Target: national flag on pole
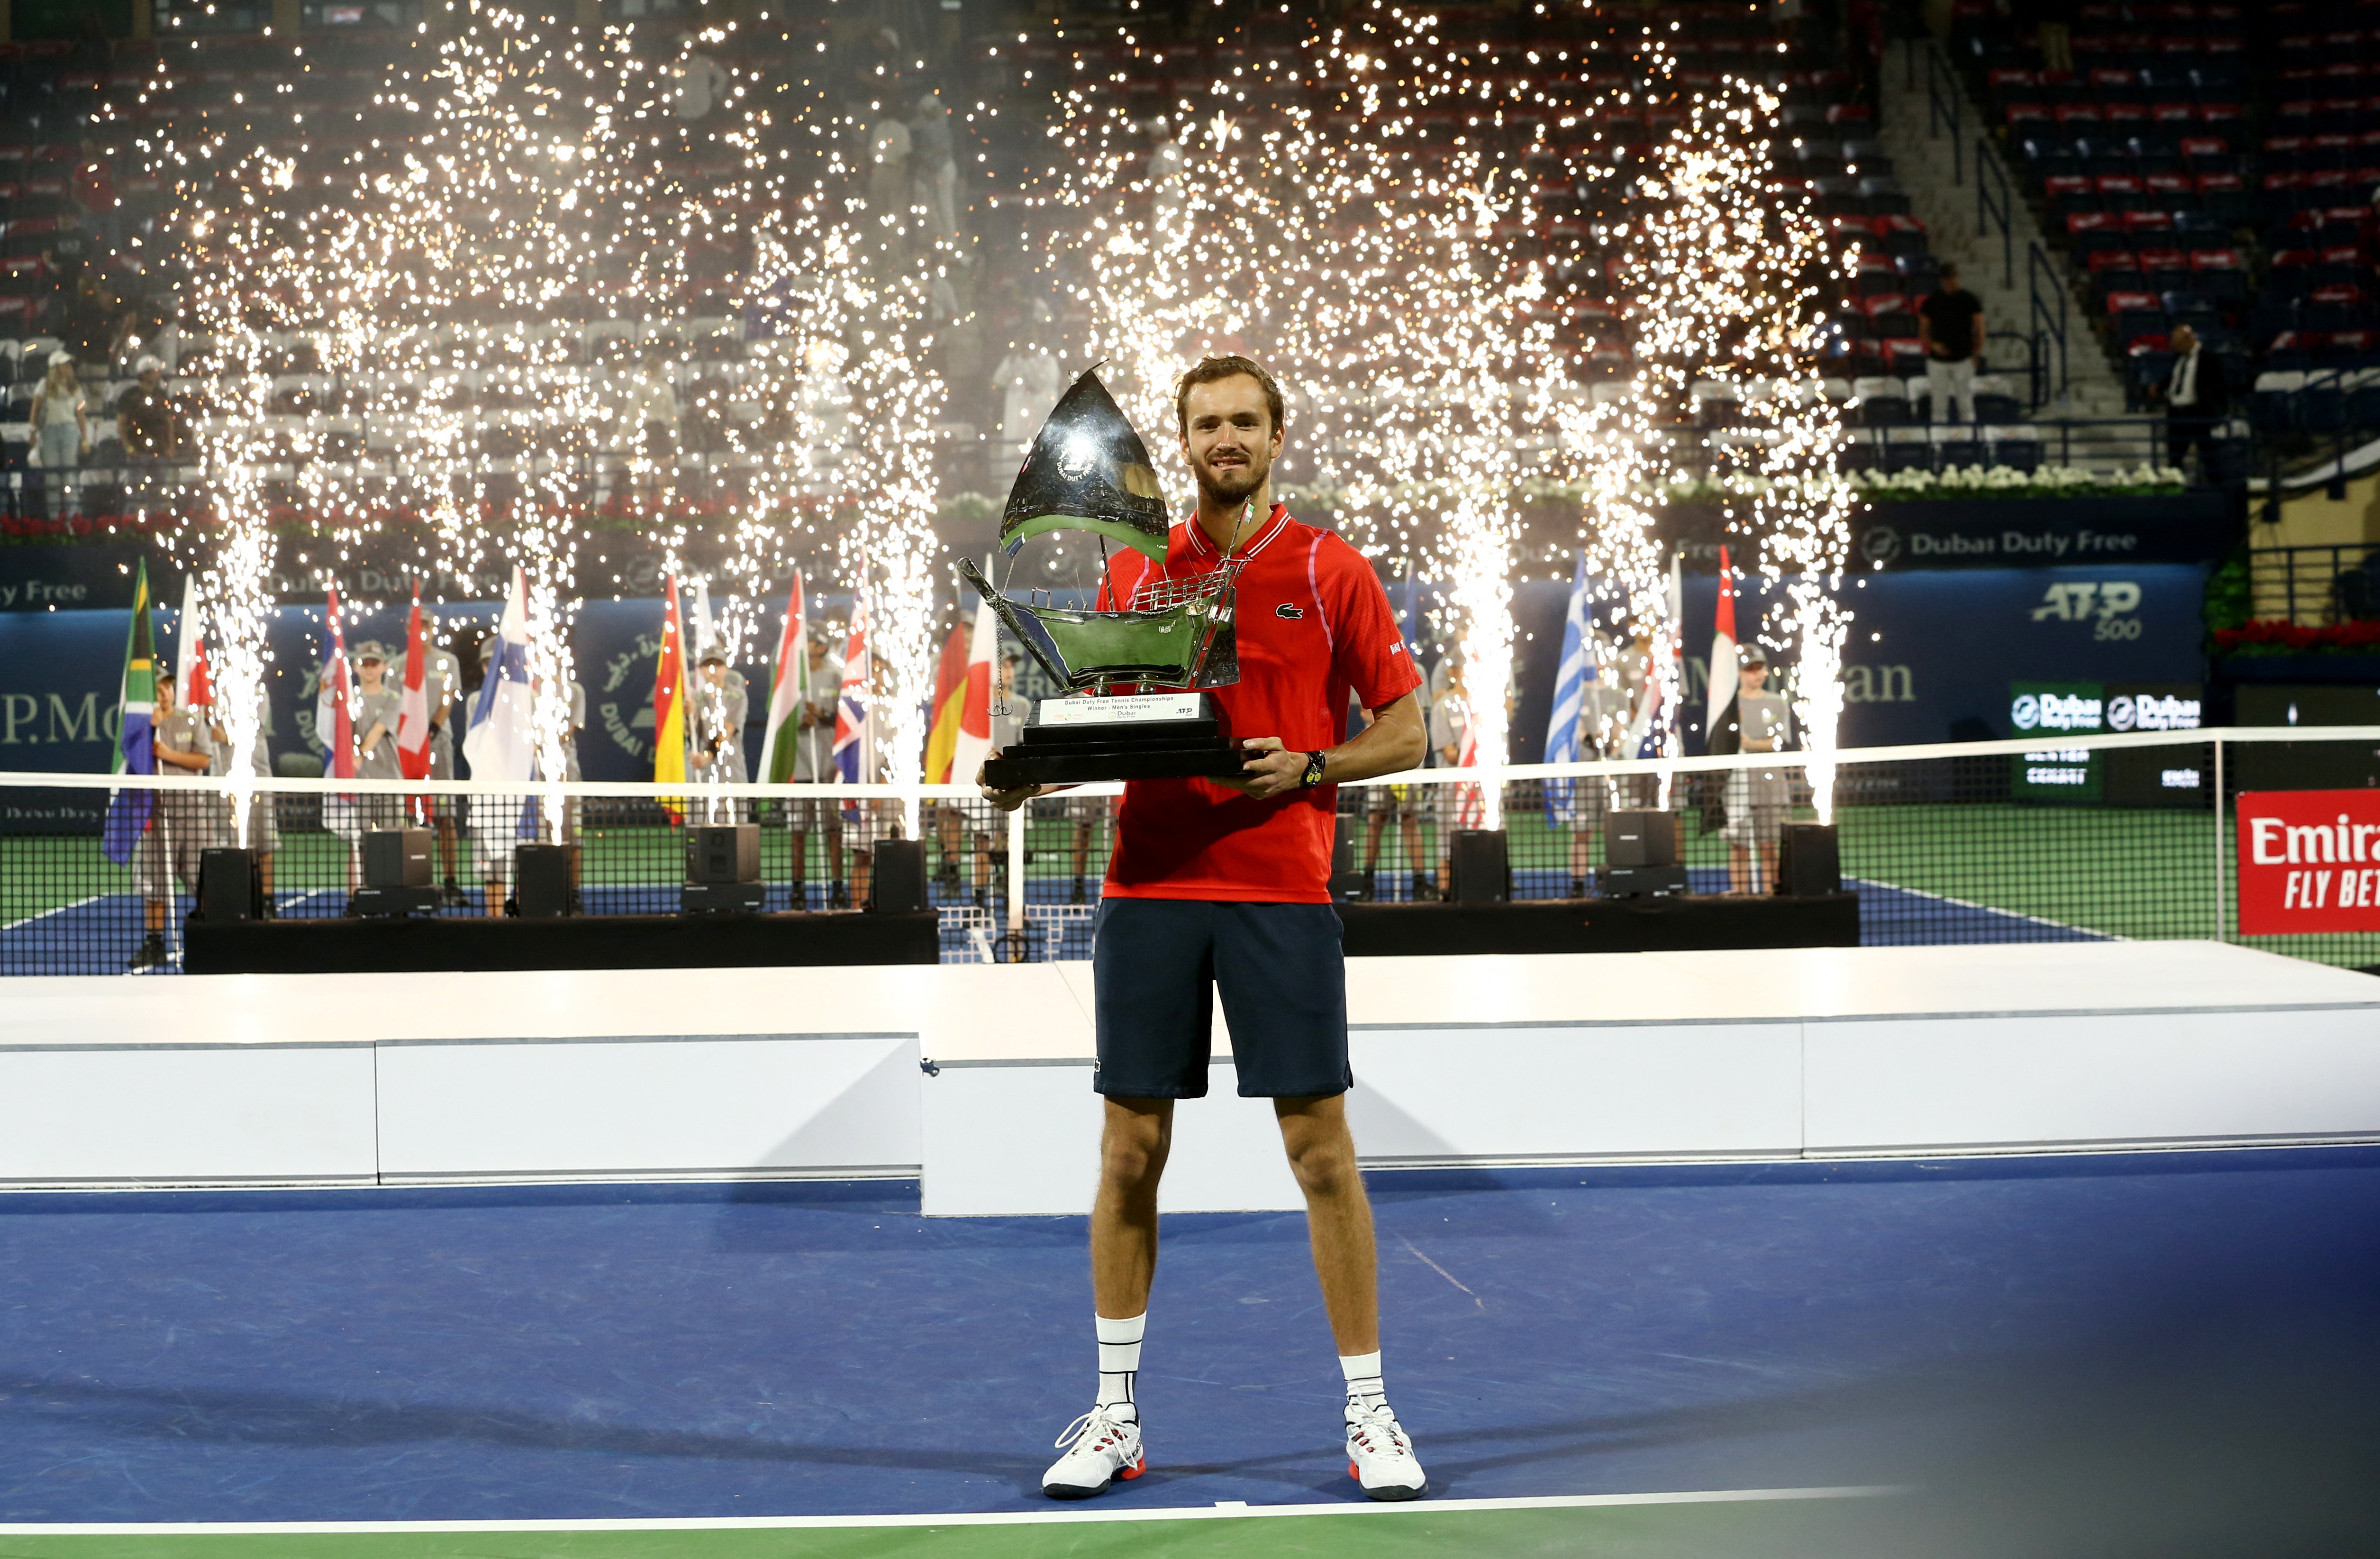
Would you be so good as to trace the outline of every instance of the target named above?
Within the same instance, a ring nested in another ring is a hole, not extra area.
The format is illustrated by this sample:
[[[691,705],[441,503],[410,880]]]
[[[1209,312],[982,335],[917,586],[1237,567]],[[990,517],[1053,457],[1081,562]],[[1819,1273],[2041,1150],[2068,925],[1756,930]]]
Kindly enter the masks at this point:
[[[211,675],[205,652],[204,615],[199,593],[196,572],[186,573],[182,606],[177,625],[176,664],[177,702],[183,707],[199,708],[213,703]]]
[[[1569,598],[1544,757],[1548,764],[1581,761],[1583,750],[1580,727],[1586,689],[1597,678],[1589,618],[1589,599],[1585,555],[1582,549],[1576,565],[1572,590]],[[1572,822],[1573,781],[1550,779],[1544,788],[1548,824],[1559,825]]]
[[[702,651],[709,647],[714,636],[714,623],[708,590],[707,578],[694,581],[693,591],[692,618],[686,626],[692,635],[686,642],[694,656],[698,657]]]
[[[328,589],[325,612],[326,638],[325,658],[320,673],[315,728],[316,739],[326,748],[325,776],[334,778],[355,778],[357,769],[354,721],[356,710],[352,672],[346,647],[336,587],[334,582]]]
[[[844,676],[838,703],[832,749],[837,772],[843,783],[856,784],[873,773],[872,745],[868,702],[869,683],[868,620],[864,597],[856,596],[845,649]]]
[[[952,783],[973,784],[991,749],[991,711],[998,636],[998,618],[988,603],[979,603],[967,657],[960,726],[951,768]]]
[[[516,564],[484,681],[475,700],[463,749],[475,781],[524,782],[536,776],[536,747],[532,688],[528,665],[525,571]]]
[[[401,692],[396,743],[400,774],[407,779],[427,779],[431,771],[429,705],[426,698],[425,676],[429,656],[419,585],[416,580],[407,630],[406,672]],[[412,798],[417,817],[426,819],[430,810],[426,798],[417,797]]]
[[[946,639],[937,661],[930,725],[925,761],[925,782],[930,784],[950,783],[964,707],[969,644],[968,628],[964,625],[954,625]]]
[[[1719,573],[1713,642],[1708,663],[1705,730],[1707,751],[1717,756],[1740,751],[1740,735],[1730,728],[1738,723],[1735,705],[1739,691],[1739,662],[1734,594],[1728,551],[1723,545],[1719,552]]]
[[[653,696],[654,729],[653,779],[657,783],[682,783],[686,778],[686,723],[688,709],[684,634],[678,584],[674,575],[664,576],[664,600],[662,641],[658,660]],[[673,822],[682,821],[681,811],[664,802]]]
[[[1456,828],[1466,830],[1476,830],[1485,827],[1486,814],[1483,786],[1475,782],[1458,785]],[[1461,707],[1463,732],[1458,747],[1457,768],[1473,768],[1476,766],[1476,746],[1471,713],[1465,701]]]
[[[152,774],[155,773],[153,720],[156,669],[151,617],[150,591],[143,562],[138,565],[125,665],[119,689],[119,741],[111,765],[114,773]],[[155,798],[155,792],[145,788],[116,791],[112,795],[103,831],[103,853],[117,865],[128,863],[140,837],[150,824]]]
[[[775,661],[759,772],[764,783],[784,784],[795,778],[802,734],[798,718],[810,694],[805,603],[801,577],[796,571],[788,600]]]

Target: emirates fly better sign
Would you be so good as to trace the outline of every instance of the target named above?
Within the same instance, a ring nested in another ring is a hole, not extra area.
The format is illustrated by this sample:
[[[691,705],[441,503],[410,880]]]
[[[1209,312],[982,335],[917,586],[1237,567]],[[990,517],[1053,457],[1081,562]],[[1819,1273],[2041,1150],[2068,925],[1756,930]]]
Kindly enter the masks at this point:
[[[2380,931],[2380,789],[2242,792],[2237,798],[2239,932],[2249,935]]]

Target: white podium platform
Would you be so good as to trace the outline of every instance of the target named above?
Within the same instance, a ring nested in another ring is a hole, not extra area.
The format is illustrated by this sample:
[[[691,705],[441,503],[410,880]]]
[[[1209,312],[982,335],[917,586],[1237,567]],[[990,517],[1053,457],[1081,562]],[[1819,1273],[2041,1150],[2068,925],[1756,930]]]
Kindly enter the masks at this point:
[[[1088,964],[974,967],[11,980],[0,1049],[0,1186],[52,1187],[774,1177],[918,1177],[929,1214],[1082,1213],[1091,1199],[1099,1127]],[[2380,1139],[2380,980],[2215,943],[2100,943],[1654,955],[1362,959],[1349,964],[1357,1145],[1370,1167],[2003,1152]],[[1296,1207],[1267,1102],[1238,1099],[1220,1014],[1209,1097],[1180,1105],[1163,1201],[1173,1212]]]

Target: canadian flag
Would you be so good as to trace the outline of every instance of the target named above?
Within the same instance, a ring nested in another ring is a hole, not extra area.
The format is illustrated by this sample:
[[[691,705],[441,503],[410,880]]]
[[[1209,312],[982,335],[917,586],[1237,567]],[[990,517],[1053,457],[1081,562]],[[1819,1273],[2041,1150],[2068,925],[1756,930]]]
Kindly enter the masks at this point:
[[[180,704],[192,709],[212,705],[213,699],[210,672],[205,652],[203,610],[199,592],[196,572],[186,575],[176,646],[176,683]]]
[[[997,652],[998,619],[988,603],[979,603],[967,658],[961,721],[951,773],[952,784],[972,785],[991,749],[991,703],[994,683],[994,658]]]

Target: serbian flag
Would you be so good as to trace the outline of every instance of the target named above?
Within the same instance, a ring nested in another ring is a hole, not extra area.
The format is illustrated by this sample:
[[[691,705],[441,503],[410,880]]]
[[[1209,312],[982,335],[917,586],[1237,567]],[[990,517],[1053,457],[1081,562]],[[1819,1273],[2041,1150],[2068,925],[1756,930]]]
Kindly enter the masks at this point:
[[[798,718],[809,695],[806,610],[801,578],[796,571],[787,604],[776,656],[759,771],[763,783],[784,784],[794,779],[802,736]]]
[[[399,724],[396,734],[397,752],[401,775],[408,779],[426,779],[431,773],[430,718],[425,688],[428,650],[418,580],[416,582],[407,623],[405,679],[400,696]],[[412,798],[417,817],[426,821],[429,810],[424,797]]]
[[[954,626],[945,641],[937,663],[935,688],[931,706],[933,713],[925,758],[925,781],[929,784],[950,784],[964,708],[969,644],[966,627]]]
[[[328,589],[325,615],[327,639],[325,657],[320,675],[315,729],[316,740],[326,748],[326,778],[354,778],[356,772],[354,689],[335,583]]]
[[[1731,728],[1739,723],[1735,705],[1738,694],[1739,664],[1734,593],[1727,550],[1723,545],[1719,552],[1719,577],[1715,622],[1715,631],[1708,664],[1708,681],[1705,727],[1707,750],[1715,756],[1740,752],[1740,734]]]
[[[951,770],[952,783],[974,784],[991,746],[990,708],[993,686],[993,661],[997,652],[998,618],[987,603],[979,604],[965,667],[962,713]]]
[[[844,676],[838,703],[833,739],[833,755],[838,774],[844,783],[856,784],[873,773],[871,743],[868,713],[868,691],[869,684],[868,627],[864,598],[856,598],[845,651]]]
[[[151,617],[150,591],[143,561],[138,565],[125,664],[119,692],[119,740],[111,769],[115,773],[154,774],[153,724],[156,669]],[[112,795],[103,831],[103,854],[119,865],[128,863],[152,819],[155,792],[143,788],[116,791]]]
[[[184,707],[200,708],[213,703],[211,676],[205,653],[202,609],[199,594],[196,572],[186,574],[182,607],[177,625],[176,663],[177,702]]]
[[[678,586],[674,576],[665,576],[662,629],[653,695],[654,728],[653,780],[657,783],[683,783],[686,776],[686,686],[685,675],[684,637]],[[682,821],[682,812],[665,800],[664,808],[674,822]]]

